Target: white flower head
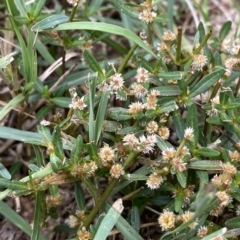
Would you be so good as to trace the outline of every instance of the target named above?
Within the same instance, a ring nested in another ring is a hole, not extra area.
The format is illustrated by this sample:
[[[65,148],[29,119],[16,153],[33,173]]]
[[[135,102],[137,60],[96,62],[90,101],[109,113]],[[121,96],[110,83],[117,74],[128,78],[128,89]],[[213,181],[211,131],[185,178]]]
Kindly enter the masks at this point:
[[[194,136],[193,132],[194,132],[193,128],[189,127],[188,126],[185,130],[184,134],[184,138],[187,140],[189,140],[193,138]]]

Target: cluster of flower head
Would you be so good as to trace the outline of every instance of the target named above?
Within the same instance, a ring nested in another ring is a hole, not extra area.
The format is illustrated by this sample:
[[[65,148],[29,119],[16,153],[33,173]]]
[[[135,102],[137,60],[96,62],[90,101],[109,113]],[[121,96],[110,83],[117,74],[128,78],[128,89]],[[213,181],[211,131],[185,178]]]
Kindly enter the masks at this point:
[[[80,98],[77,94],[76,92],[76,88],[74,87],[73,87],[69,89],[70,94],[72,99],[72,101],[69,105],[69,108],[71,108],[75,110],[82,110],[87,107],[87,106],[84,101],[84,96]]]
[[[103,144],[105,145],[101,148],[100,149],[98,155],[100,159],[103,166],[109,168],[110,168],[110,173],[111,177],[116,178],[121,178],[119,177],[125,174],[124,168],[122,165],[122,164],[116,162],[117,159],[115,155],[115,150],[108,145],[109,144]]]
[[[157,15],[155,11],[154,10],[154,0],[150,0],[152,1],[145,1],[145,2],[141,4],[142,8],[142,10],[139,14],[139,19],[145,23],[148,23],[146,24],[153,22],[154,19]]]
[[[189,223],[188,227],[191,229],[195,228],[197,225],[198,224],[197,219],[194,219],[194,213],[189,211],[187,211],[180,215],[175,215],[174,212],[167,210],[169,209],[164,209],[163,213],[162,213],[158,219],[158,222],[163,231],[168,231],[174,228],[175,228],[176,225],[180,225],[181,223],[185,223],[191,220],[193,221]]]
[[[219,189],[216,193],[217,198],[220,200],[220,205],[219,205],[213,209],[210,213],[210,215],[214,216],[218,216],[222,214],[225,207],[232,202],[232,197],[230,194],[230,185],[233,181],[233,179],[236,173],[237,173],[237,169],[234,165],[234,161],[237,161],[234,159],[232,159],[232,162],[222,163],[222,173],[218,175],[217,174],[213,177],[211,181],[213,184],[215,186]],[[231,155],[235,156],[233,155],[235,154],[230,152],[230,157]]]
[[[238,38],[233,40],[229,39],[225,39],[222,43],[221,46],[221,50],[225,53],[231,56],[230,58],[226,59],[225,64],[225,66],[228,70],[233,71],[239,71],[240,69],[240,60],[239,56],[240,50],[240,38]]]
[[[68,3],[73,6],[76,6],[78,2],[79,1],[79,5],[83,5],[85,2],[85,0],[80,0],[81,1],[78,0],[67,0]]]

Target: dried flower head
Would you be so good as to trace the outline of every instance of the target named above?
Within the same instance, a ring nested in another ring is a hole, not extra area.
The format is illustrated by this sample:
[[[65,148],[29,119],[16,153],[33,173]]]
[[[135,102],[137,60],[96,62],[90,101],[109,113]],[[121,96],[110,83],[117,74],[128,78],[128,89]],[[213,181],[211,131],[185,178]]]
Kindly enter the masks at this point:
[[[109,79],[109,85],[111,90],[113,91],[117,91],[117,90],[122,88],[124,83],[124,79],[122,77],[120,73],[116,73],[110,77],[109,77],[108,81]]]
[[[161,127],[158,132],[158,134],[162,139],[167,140],[168,139],[170,135],[170,131],[169,128],[165,127]]]
[[[78,227],[80,223],[84,221],[86,219],[86,215],[85,215],[84,211],[77,210],[75,213],[75,215],[71,215],[69,216],[69,220],[68,222],[70,227],[75,228],[73,227]]]
[[[137,73],[135,77],[137,82],[139,83],[143,83],[148,81],[149,77],[149,72],[145,69],[141,67],[137,69]]]
[[[230,58],[226,60],[225,63],[225,67],[230,70],[237,71],[239,71],[240,69],[240,58]]]
[[[142,111],[144,109],[144,105],[140,102],[135,102],[129,105],[128,113],[133,114],[137,114],[137,113]]]
[[[193,219],[194,215],[194,213],[189,211],[186,211],[185,213],[181,215],[181,219],[184,223],[189,221],[189,220]],[[195,220],[195,221],[189,224],[188,226],[192,229],[196,227],[197,225],[197,220]]]
[[[222,164],[223,172],[224,173],[226,173],[232,175],[236,174],[237,170],[235,166],[229,163],[224,163],[226,164]]]
[[[190,140],[194,137],[193,132],[194,132],[193,128],[189,127],[187,127],[184,132],[184,137],[186,140]]]
[[[192,65],[192,70],[194,71],[199,70],[197,71],[201,71],[203,67],[207,64],[207,57],[205,55],[201,54],[195,54],[197,55],[192,55],[192,59],[193,61],[191,67]]]
[[[162,36],[163,41],[167,42],[171,42],[175,40],[176,39],[176,35],[171,31],[169,30],[165,32],[164,31],[163,38]]]
[[[212,216],[216,216],[217,217],[223,213],[223,211],[224,207],[220,205],[218,206],[217,206],[213,209],[210,211],[210,215]]]
[[[218,191],[216,194],[216,195],[221,202],[220,206],[221,205],[222,206],[226,206],[230,203],[232,202],[232,197],[225,191]]]
[[[79,240],[93,240],[93,238],[90,232],[88,231],[84,228],[81,229],[77,231],[77,236]]]
[[[78,96],[74,98],[72,98],[72,101],[70,105],[69,103],[69,108],[78,109],[78,110],[82,110],[88,106],[84,103],[84,96],[81,98],[79,98]]]
[[[182,172],[186,170],[186,164],[188,163],[184,163],[180,157],[174,157],[171,162],[172,168],[177,171],[180,172]]]
[[[163,159],[163,160],[168,161],[172,160],[173,159],[176,152],[177,151],[173,148],[166,148],[166,149],[162,151]]]
[[[176,217],[174,213],[168,210],[164,209],[163,213],[162,213],[158,219],[158,222],[163,231],[167,231],[175,227]]]
[[[111,147],[110,148],[108,144],[103,144],[105,145],[101,148],[100,149],[99,154],[98,154],[100,159],[102,162],[104,166],[106,166],[110,163],[114,161],[115,157],[114,151]]]
[[[139,13],[139,19],[148,24],[149,23],[153,22],[154,18],[158,15],[153,11],[149,10],[143,10],[143,11]]]
[[[239,152],[235,150],[234,152],[229,151],[229,155],[232,160],[235,161],[240,161],[240,153]]]
[[[61,194],[57,194],[56,196],[48,195],[46,198],[46,204],[48,208],[59,206],[62,202],[63,198]]]
[[[40,123],[40,125],[45,126],[49,126],[50,124],[50,122],[46,120],[42,120]]]
[[[158,125],[157,122],[153,121],[150,121],[146,127],[146,129],[147,133],[152,134],[156,133],[158,129]]]
[[[158,101],[157,96],[161,95],[160,94],[160,92],[156,90],[152,90],[147,96],[147,102],[145,104],[146,109],[155,109],[157,105],[157,99]]]
[[[141,98],[145,96],[147,93],[148,92],[147,89],[142,86],[142,84],[134,83],[131,85],[131,94],[137,97],[137,98]]]
[[[197,236],[201,238],[205,237],[208,233],[208,228],[206,226],[202,226],[198,229],[197,234]]]
[[[168,49],[168,47],[166,43],[164,42],[160,43],[157,45],[157,50],[163,53]]]
[[[110,173],[113,178],[119,178],[120,176],[125,174],[123,167],[121,164],[114,164],[111,168]]]
[[[161,176],[154,172],[153,174],[152,172],[151,176],[150,174],[146,182],[147,186],[151,189],[153,190],[154,189],[158,189],[163,181],[163,180],[162,176]]]

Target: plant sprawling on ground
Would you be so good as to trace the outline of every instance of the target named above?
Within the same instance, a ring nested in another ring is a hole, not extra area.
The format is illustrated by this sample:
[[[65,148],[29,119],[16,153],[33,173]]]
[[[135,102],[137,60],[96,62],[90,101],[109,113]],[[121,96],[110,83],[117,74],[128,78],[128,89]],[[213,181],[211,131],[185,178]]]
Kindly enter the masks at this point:
[[[3,31],[14,33],[17,40],[11,53],[2,51],[0,62],[0,72],[1,84],[10,90],[1,101],[0,118],[3,123],[0,129],[0,138],[25,142],[24,149],[31,153],[25,178],[19,179],[16,175],[20,168],[19,161],[15,161],[8,169],[0,162],[0,198],[28,196],[36,203],[31,226],[5,203],[0,200],[0,213],[34,239],[47,239],[42,229],[52,228],[49,223],[50,219],[58,219],[59,207],[66,208],[63,204],[62,186],[67,183],[76,189],[72,193],[77,209],[68,209],[69,217],[53,230],[67,232],[70,239],[114,239],[115,234],[120,239],[145,239],[149,237],[157,239],[236,239],[240,234],[240,170],[240,115],[239,89],[240,85],[240,40],[237,33],[230,39],[231,21],[224,23],[217,34],[205,28],[203,22],[199,23],[193,40],[189,43],[182,27],[175,28],[173,20],[174,1],[169,1],[166,7],[160,0],[140,2],[115,0],[107,1],[68,1],[62,10],[59,4],[53,7],[54,13],[48,11],[47,1],[4,1],[8,16]],[[19,115],[17,123],[8,126],[9,115],[17,111]],[[28,124],[38,121],[36,131],[26,131]],[[168,13],[163,14],[167,6]]]

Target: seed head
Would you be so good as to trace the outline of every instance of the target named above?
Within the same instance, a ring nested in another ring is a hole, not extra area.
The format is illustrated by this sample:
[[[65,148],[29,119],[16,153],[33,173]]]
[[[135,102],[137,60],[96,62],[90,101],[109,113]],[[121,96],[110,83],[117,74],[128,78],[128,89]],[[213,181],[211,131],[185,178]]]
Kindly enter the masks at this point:
[[[112,163],[110,162],[114,161],[115,157],[114,151],[111,147],[110,148],[108,144],[104,144],[104,147],[100,148],[99,154],[99,158],[100,158],[103,164],[104,165],[108,165],[108,163]]]
[[[216,194],[216,195],[221,202],[222,203],[219,205],[223,206],[227,206],[231,201],[232,203],[232,197],[227,193],[225,192],[227,191],[218,191]]]
[[[208,228],[206,226],[202,226],[198,229],[197,234],[197,236],[201,238],[205,237],[208,233]]]
[[[199,70],[197,71],[201,71],[203,67],[207,64],[207,57],[205,55],[201,54],[196,54],[198,55],[192,55],[192,59],[193,61],[191,67],[192,65],[192,70],[194,71]]]
[[[154,18],[158,15],[153,11],[149,10],[143,10],[143,11],[139,13],[139,19],[148,24],[149,23],[153,22]]]
[[[158,189],[163,181],[163,180],[162,176],[161,176],[154,172],[154,173],[151,174],[148,178],[146,183],[149,188],[153,190],[156,189]]]
[[[186,211],[185,213],[181,215],[181,219],[184,223],[189,221],[190,220],[194,217],[194,213],[189,211]],[[195,221],[189,224],[189,227],[192,229],[196,227],[197,223],[196,219]]]
[[[165,32],[164,33],[162,39],[163,37],[163,41],[167,42],[171,42],[175,40],[176,39],[176,35],[171,31],[169,30]]]
[[[161,127],[158,132],[158,134],[162,139],[167,140],[169,138],[170,134],[169,128],[165,127]]]
[[[194,131],[193,128],[189,127],[188,126],[185,130],[184,134],[184,138],[187,140],[190,140],[194,137],[193,132]]]
[[[175,227],[176,217],[174,213],[168,210],[164,209],[163,213],[162,213],[158,219],[158,222],[163,231],[167,231]]]
[[[121,164],[114,164],[111,168],[110,173],[113,178],[119,178],[120,176],[125,174],[123,167]]]

